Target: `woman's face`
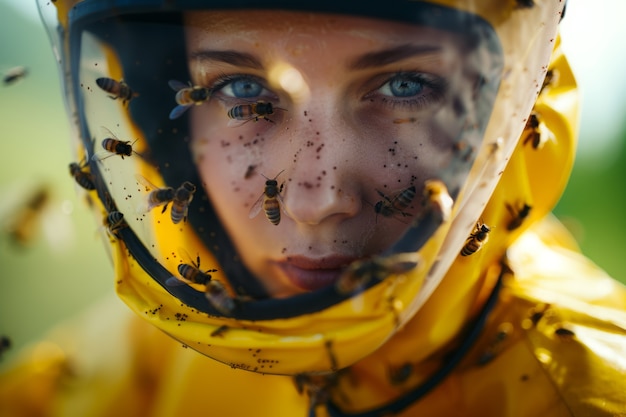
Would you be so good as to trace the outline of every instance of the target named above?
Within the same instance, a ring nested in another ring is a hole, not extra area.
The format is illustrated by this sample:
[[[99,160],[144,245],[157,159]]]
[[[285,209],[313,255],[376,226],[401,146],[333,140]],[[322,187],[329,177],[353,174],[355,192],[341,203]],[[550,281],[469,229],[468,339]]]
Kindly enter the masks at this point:
[[[242,260],[274,297],[286,297],[332,284],[350,261],[376,254],[391,246],[423,211],[422,197],[424,180],[441,178],[458,148],[457,136],[472,122],[472,102],[479,76],[461,65],[465,51],[456,35],[434,29],[356,17],[273,11],[193,13],[186,15],[188,56],[193,84],[213,89],[211,100],[191,110],[192,149],[204,186],[222,222],[231,237]],[[279,224],[271,223],[262,206],[267,180],[275,179],[279,195],[272,200],[281,206]],[[264,115],[262,105],[255,108],[255,103],[272,103],[273,113]]]

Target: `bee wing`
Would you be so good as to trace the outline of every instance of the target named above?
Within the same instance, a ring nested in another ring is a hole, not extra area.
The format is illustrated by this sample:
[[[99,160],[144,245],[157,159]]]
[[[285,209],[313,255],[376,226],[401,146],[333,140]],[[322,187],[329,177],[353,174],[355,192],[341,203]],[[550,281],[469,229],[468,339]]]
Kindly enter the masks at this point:
[[[170,80],[169,79],[168,84],[172,90],[177,91],[178,91],[184,88],[189,88],[189,85],[177,80]]]
[[[136,177],[137,182],[146,187],[147,191],[150,191],[159,189],[159,187],[158,187],[152,183],[147,179],[141,175],[139,174],[135,174],[135,179]]]
[[[136,210],[136,214],[142,214],[147,213],[156,207],[163,205],[167,206],[169,203],[169,201],[155,202],[151,200],[148,195],[144,201],[137,206]],[[166,206],[163,210],[163,213],[167,208]]]
[[[189,105],[178,105],[172,109],[172,110],[169,115],[169,119],[172,120],[179,118],[183,114],[191,107],[190,103]]]
[[[222,283],[218,281],[212,280],[207,285],[207,291],[205,292],[205,296],[212,305],[215,308],[223,314],[230,315],[236,307],[234,299],[230,297]]]
[[[249,218],[251,219],[255,217],[260,213],[262,208],[265,195],[266,194],[262,193],[252,206],[249,212]]]
[[[252,120],[256,119],[256,116],[251,116],[245,119],[230,119],[228,123],[227,124],[228,127],[237,127],[247,123],[251,121]]]
[[[199,261],[199,256],[194,260],[191,256],[188,251],[181,246],[179,246],[178,249],[178,254],[183,263],[186,263],[191,265],[199,269],[200,268]]]
[[[283,200],[282,194],[279,192],[276,196],[277,199],[282,212],[284,214],[288,217],[290,217],[289,213],[286,211],[286,207]]]
[[[103,131],[105,135],[108,135],[108,137],[113,138],[119,140],[117,136],[109,129],[104,126],[101,126],[101,130]]]
[[[108,158],[116,155],[117,154],[104,150],[96,152],[95,152],[93,156],[91,158],[93,161],[100,162]]]
[[[165,283],[169,286],[176,286],[187,285],[187,283],[180,278],[175,276],[172,276],[168,278]]]
[[[170,201],[155,202],[150,199],[150,193],[160,188],[152,183],[146,178],[139,174],[135,174],[135,177],[138,183],[144,186],[148,192],[144,201],[137,206],[136,211],[137,214],[141,214],[146,213],[156,207],[161,205],[168,204]]]

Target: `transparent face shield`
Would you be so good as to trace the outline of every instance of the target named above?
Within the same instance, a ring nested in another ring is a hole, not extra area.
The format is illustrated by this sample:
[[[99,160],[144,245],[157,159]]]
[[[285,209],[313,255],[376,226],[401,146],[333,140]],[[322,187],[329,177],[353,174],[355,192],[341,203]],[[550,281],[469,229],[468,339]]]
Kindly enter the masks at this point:
[[[490,26],[476,17],[450,9],[413,5],[417,24],[355,16],[282,11],[184,10],[174,13],[124,13],[121,8],[115,16],[82,18],[77,7],[70,45],[72,79],[85,151],[74,176],[95,189],[108,214],[105,221],[111,239],[120,239],[158,285],[185,304],[210,315],[256,320],[282,318],[322,310],[384,281],[386,276],[431,266],[435,259],[427,259],[419,252],[443,224],[449,223],[469,174],[481,149],[502,73],[502,59],[498,41]]]

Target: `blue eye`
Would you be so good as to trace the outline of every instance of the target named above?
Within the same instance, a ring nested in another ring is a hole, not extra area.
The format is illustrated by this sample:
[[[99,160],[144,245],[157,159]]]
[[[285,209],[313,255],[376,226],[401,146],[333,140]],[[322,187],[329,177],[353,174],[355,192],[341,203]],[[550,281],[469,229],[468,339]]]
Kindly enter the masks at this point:
[[[425,87],[424,82],[411,75],[405,74],[400,74],[395,76],[386,83],[380,88],[380,92],[385,95],[396,97],[412,97],[422,93]]]
[[[227,79],[220,83],[217,89],[219,89],[223,95],[236,98],[254,99],[260,96],[265,90],[262,84],[261,84],[252,78],[240,77],[241,78]]]

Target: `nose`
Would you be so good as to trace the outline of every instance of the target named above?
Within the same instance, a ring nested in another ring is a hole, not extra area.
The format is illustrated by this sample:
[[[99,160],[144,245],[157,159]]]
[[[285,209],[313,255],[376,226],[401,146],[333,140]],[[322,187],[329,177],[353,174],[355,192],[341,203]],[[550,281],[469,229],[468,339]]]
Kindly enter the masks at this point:
[[[362,208],[362,203],[359,167],[355,165],[355,152],[354,145],[359,142],[347,139],[350,134],[345,128],[340,128],[328,118],[333,116],[316,114],[312,112],[302,111],[298,127],[292,130],[291,145],[293,152],[293,164],[288,174],[289,176],[283,196],[285,210],[295,222],[308,225],[316,225],[326,222],[337,222],[357,215]]]
[[[291,182],[288,189],[283,198],[286,211],[295,222],[308,225],[317,225],[327,221],[335,221],[356,216],[362,207],[361,200],[351,187],[346,189],[330,178],[318,176],[311,181],[307,175],[298,175],[291,177]]]

